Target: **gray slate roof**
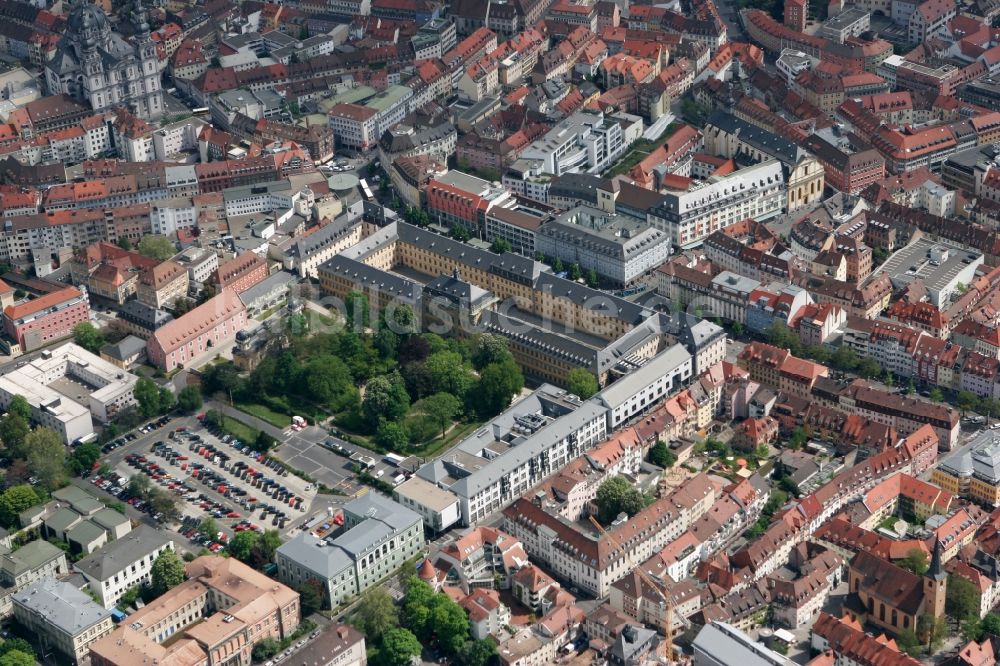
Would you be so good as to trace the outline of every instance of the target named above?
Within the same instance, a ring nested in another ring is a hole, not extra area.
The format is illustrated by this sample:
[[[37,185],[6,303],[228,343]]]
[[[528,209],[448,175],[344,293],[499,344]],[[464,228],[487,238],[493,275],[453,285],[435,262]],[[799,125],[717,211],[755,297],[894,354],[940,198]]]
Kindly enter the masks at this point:
[[[145,525],[142,525],[125,536],[107,544],[87,557],[80,560],[73,566],[79,571],[94,580],[106,580],[130,566],[135,562],[172,541],[165,533]]]
[[[111,612],[101,607],[86,594],[72,585],[53,579],[46,579],[33,584],[13,596],[14,603],[32,611],[42,617],[50,624],[69,635],[74,636],[91,627],[111,617]]]

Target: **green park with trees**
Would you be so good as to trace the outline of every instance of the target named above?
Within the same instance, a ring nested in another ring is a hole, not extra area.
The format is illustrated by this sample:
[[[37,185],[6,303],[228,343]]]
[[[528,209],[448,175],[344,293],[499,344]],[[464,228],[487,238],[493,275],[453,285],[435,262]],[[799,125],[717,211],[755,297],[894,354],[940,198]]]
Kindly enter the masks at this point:
[[[292,414],[301,414],[317,421],[331,418],[345,438],[373,450],[431,455],[449,442],[504,410],[524,386],[524,378],[503,337],[485,334],[459,339],[418,332],[413,310],[401,305],[392,314],[393,322],[386,322],[384,312],[372,323],[367,298],[354,292],[347,297],[347,325],[338,330],[291,337],[288,349],[264,359],[249,375],[242,375],[231,362],[219,362],[202,370],[202,389],[206,396],[216,397],[282,428]]]

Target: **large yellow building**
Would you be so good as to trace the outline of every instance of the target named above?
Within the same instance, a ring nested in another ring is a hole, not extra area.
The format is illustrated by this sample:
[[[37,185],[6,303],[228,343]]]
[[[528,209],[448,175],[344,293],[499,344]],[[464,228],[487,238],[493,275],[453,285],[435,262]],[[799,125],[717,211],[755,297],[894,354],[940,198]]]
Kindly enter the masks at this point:
[[[351,292],[361,291],[368,296],[371,312],[378,312],[394,301],[410,305],[431,331],[455,335],[488,332],[506,337],[512,354],[528,375],[565,386],[569,372],[576,368],[588,369],[604,385],[612,377],[629,372],[681,338],[698,339],[697,348],[722,342],[725,333],[719,328],[716,335],[686,336],[686,330],[702,321],[685,315],[665,316],[631,302],[554,275],[545,265],[509,252],[499,255],[400,221],[381,228],[319,268],[318,276],[323,294],[343,299]],[[447,294],[441,288],[441,276],[447,276]],[[424,281],[403,276],[427,276]]]
[[[993,507],[1000,506],[1000,443],[994,441],[994,432],[988,430],[969,446],[964,447],[943,459],[932,473],[932,481],[944,490]]]

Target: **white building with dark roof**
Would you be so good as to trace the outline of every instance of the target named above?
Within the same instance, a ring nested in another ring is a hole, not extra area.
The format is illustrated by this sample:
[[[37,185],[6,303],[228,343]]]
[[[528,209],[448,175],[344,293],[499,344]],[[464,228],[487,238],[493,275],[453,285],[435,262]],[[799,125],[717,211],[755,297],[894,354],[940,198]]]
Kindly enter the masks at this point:
[[[160,68],[155,45],[150,36],[148,23],[141,3],[137,3],[139,10],[135,17],[139,30],[133,43],[126,42],[120,35],[113,31],[109,20],[103,9],[86,1],[75,5],[69,15],[65,31],[54,56],[45,65],[46,84],[50,95],[66,94],[80,101],[88,103],[94,111],[103,111],[122,106],[131,107],[140,118],[159,118],[164,112],[163,95],[160,83]]]
[[[164,531],[156,530],[144,524],[126,535],[113,541],[74,564],[74,569],[83,575],[87,582],[91,591],[97,596],[104,607],[109,609],[114,607],[124,593],[133,587],[149,584],[151,580],[151,571],[153,563],[159,555],[165,551],[174,549],[173,541]]]
[[[628,285],[645,273],[663,264],[670,253],[670,239],[664,231],[650,227],[645,223],[587,206],[576,206],[542,225],[535,234],[534,249],[549,257],[557,257],[566,265],[575,263],[585,272],[592,270],[617,285]]]
[[[748,218],[763,221],[781,214],[786,208],[786,190],[782,163],[775,159],[769,159],[724,176],[713,179],[683,192],[668,192],[661,203],[648,213],[648,220],[651,225],[666,232],[674,244],[684,249],[695,247],[714,232]]]

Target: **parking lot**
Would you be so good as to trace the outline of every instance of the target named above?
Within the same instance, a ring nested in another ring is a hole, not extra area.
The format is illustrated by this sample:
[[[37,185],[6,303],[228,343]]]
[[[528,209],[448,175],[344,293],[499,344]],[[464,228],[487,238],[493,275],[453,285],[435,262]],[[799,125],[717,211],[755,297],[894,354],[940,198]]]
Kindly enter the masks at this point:
[[[317,492],[312,484],[289,472],[271,457],[264,457],[223,433],[211,433],[192,417],[185,417],[145,432],[139,431],[117,439],[105,446],[103,462],[112,467],[112,479],[101,479],[102,488],[119,496],[124,501],[132,500],[128,493],[121,494],[115,489],[127,485],[127,479],[136,474],[146,475],[153,485],[176,496],[182,517],[178,532],[192,539],[192,548],[202,546],[219,551],[234,533],[247,529],[278,529],[287,534],[311,508]],[[210,517],[215,520],[221,533],[212,541],[197,533],[200,522]],[[115,481],[108,489],[102,487],[105,480]],[[130,502],[135,509],[149,509]]]
[[[350,469],[352,462],[348,456],[338,454],[323,445],[333,438],[323,429],[316,426],[310,426],[299,432],[292,432],[285,442],[273,451],[274,455],[293,468],[300,470],[324,485],[349,495],[356,494],[362,487],[354,481],[354,475]],[[336,440],[350,455],[356,448],[340,440]]]

